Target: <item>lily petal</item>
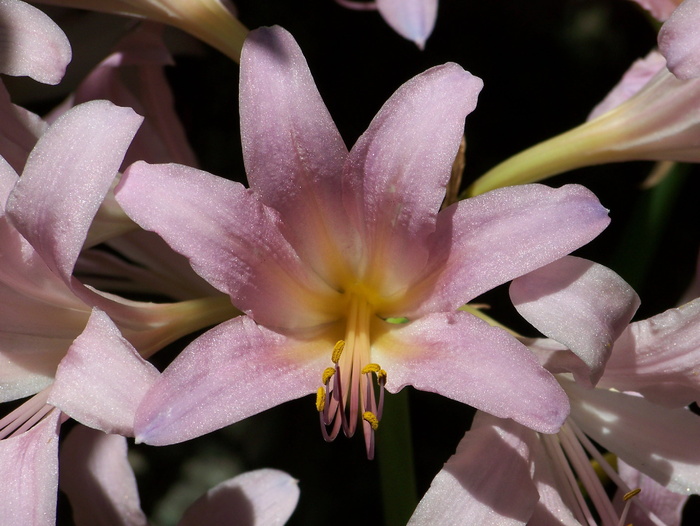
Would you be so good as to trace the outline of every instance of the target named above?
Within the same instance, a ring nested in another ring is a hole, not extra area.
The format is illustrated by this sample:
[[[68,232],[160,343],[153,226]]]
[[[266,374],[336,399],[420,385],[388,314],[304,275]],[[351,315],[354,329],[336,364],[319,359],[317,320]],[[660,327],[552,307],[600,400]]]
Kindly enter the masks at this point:
[[[38,251],[48,266],[69,284],[71,280],[73,267],[85,240],[90,224],[114,178],[128,146],[142,120],[133,110],[116,106],[106,101],[93,101],[73,108],[52,125],[41,138],[30,155],[22,176],[8,200],[6,209],[17,229]],[[76,188],[80,188],[80,199],[76,198]]]
[[[115,526],[145,526],[149,523],[141,509],[135,477],[127,458],[127,443],[124,437],[117,435],[111,435],[82,426],[76,426],[62,443],[60,458],[60,487],[70,501],[76,526],[91,526],[97,523]]]
[[[659,48],[667,60],[669,70],[677,77],[684,80],[700,77],[700,33],[698,29],[700,25],[700,0],[684,0],[671,15],[659,32],[658,38]]]
[[[700,379],[698,373],[698,365],[700,358],[700,332],[698,328],[700,321],[700,297],[692,302],[678,308],[670,309],[654,317],[631,324],[617,341],[600,383],[601,386],[613,387],[618,390],[639,392],[654,403],[670,406],[681,407],[700,399]]]
[[[572,418],[585,433],[608,450],[613,451],[624,461],[670,490],[682,494],[698,493],[700,489],[700,453],[697,447],[700,436],[700,417],[685,409],[671,409],[654,404],[639,396],[599,388],[586,389],[573,382],[560,378],[561,383],[570,397]]]
[[[190,507],[177,526],[198,526],[204,524],[213,526],[231,524],[232,519],[236,524],[248,526],[281,526],[285,524],[294,511],[299,498],[299,488],[296,480],[286,473],[275,469],[260,469],[239,475],[220,484],[210,490]]]
[[[555,189],[542,185],[525,185],[498,189],[476,197],[464,200],[442,211],[438,216],[437,229],[431,240],[431,264],[436,271],[412,293],[412,301],[420,305],[404,307],[407,317],[415,317],[418,313],[455,310],[465,303],[496,286],[535,270],[564,256],[595,238],[609,223],[610,219],[594,194],[582,186],[570,185]]]
[[[0,42],[0,72],[15,76],[28,76],[42,83],[55,85],[60,82],[72,57],[70,45],[64,33],[48,16],[38,9],[24,2],[17,0],[0,0],[0,15],[2,38]]]
[[[390,27],[405,38],[414,42],[422,50],[435,25],[438,7],[438,0],[376,0],[377,9]]]
[[[0,83],[0,157],[4,158],[17,172],[21,173],[27,160],[28,155],[47,126],[43,120],[33,113],[21,107],[11,103],[9,94],[4,86]],[[3,209],[6,199],[6,194],[0,199]]]
[[[437,524],[448,526],[457,526],[467,524],[497,524],[501,526],[514,526],[527,524],[538,500],[538,495],[530,473],[529,452],[526,436],[535,434],[530,430],[511,421],[502,420],[478,412],[471,429],[465,434],[456,451],[435,478],[409,522],[408,526],[430,526]]]
[[[0,441],[0,471],[3,475],[3,489],[0,493],[0,524],[38,526],[54,526],[56,515],[56,501],[58,486],[58,431],[60,411],[52,411],[48,417],[28,431],[17,436]]]
[[[343,197],[350,219],[361,234],[364,256],[357,273],[370,283],[381,284],[385,296],[404,291],[425,268],[429,251],[428,237],[435,231],[435,221],[464,131],[464,119],[475,107],[483,82],[454,63],[435,67],[413,78],[400,87],[385,104],[349,153],[343,176]]]
[[[640,304],[639,298],[632,288],[614,272],[606,267],[577,257],[568,256],[514,280],[510,287],[510,297],[519,313],[545,335],[565,345],[589,367],[589,374],[586,383],[595,385],[602,375],[615,341],[626,328]]]
[[[320,375],[327,364],[329,351],[336,342],[332,338],[298,341],[268,330],[256,324],[247,316],[240,316],[216,327],[195,340],[171,363],[147,394],[137,411],[135,428],[137,440],[153,445],[164,445],[180,442],[205,434],[282,403],[315,392],[320,383]]]
[[[338,274],[343,272],[343,259],[354,252],[356,234],[350,229],[342,204],[341,174],[347,153],[347,149],[317,90],[305,59],[294,38],[280,26],[253,30],[245,43],[241,59],[240,90],[241,134],[246,172],[250,186],[266,204],[279,212],[286,235],[305,261],[330,282],[338,282]],[[345,240],[347,244],[339,247],[336,240]]]
[[[131,218],[143,228],[157,232],[176,251],[188,257],[195,271],[220,290],[229,294],[235,306],[248,313],[258,322],[271,327],[313,326],[337,318],[337,313],[324,312],[322,299],[337,295],[298,256],[280,232],[280,220],[275,212],[261,203],[241,185],[186,166],[178,165],[151,165],[137,162],[126,171],[116,192],[117,200]]]
[[[388,372],[386,388],[394,393],[409,384],[420,390],[438,393],[501,418],[510,418],[532,429],[547,433],[556,432],[568,415],[568,400],[554,377],[540,366],[527,348],[503,330],[492,326],[470,314],[463,312],[431,314],[404,326],[394,325],[376,340],[373,347],[379,364]]]
[[[94,309],[85,329],[69,348],[56,373],[56,379],[49,396],[48,403],[57,407],[76,420],[90,427],[109,433],[133,436],[133,427],[136,410],[143,397],[159,376],[157,369],[142,358],[134,348],[121,334],[119,330],[104,312]]]
[[[656,18],[661,21],[665,21],[673,12],[683,0],[633,0],[638,4],[649,11]]]

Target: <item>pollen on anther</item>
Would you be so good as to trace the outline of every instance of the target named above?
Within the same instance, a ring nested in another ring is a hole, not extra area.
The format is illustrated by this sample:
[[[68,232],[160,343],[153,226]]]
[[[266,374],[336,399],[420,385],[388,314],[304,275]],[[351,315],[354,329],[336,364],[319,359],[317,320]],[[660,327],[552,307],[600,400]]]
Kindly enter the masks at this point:
[[[369,423],[372,429],[372,430],[376,431],[377,430],[379,425],[379,421],[375,415],[375,414],[369,411],[367,411],[363,413],[362,418]]]
[[[381,368],[378,364],[374,363],[372,363],[365,365],[361,370],[361,374],[365,374],[373,372],[378,374],[381,370]]]
[[[323,387],[319,387],[317,391],[316,403],[316,407],[318,412],[322,412],[324,410],[325,406],[326,393],[324,388]]]
[[[344,349],[345,345],[345,341],[343,340],[339,340],[334,346],[331,359],[333,363],[338,364],[341,355]]]
[[[327,367],[324,371],[322,375],[322,384],[327,385],[332,376],[335,374],[335,369],[331,367]]]
[[[640,487],[630,491],[626,493],[623,497],[623,501],[625,501],[625,502],[629,500],[641,492],[641,491]]]

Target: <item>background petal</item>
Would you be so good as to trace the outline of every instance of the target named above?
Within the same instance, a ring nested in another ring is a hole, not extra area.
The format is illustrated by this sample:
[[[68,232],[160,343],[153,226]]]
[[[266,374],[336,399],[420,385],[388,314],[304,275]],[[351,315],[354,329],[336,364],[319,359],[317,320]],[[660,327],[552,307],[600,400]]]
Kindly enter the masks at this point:
[[[62,443],[60,458],[60,487],[70,500],[75,526],[109,525],[114,526],[145,526],[149,523],[141,509],[136,480],[127,458],[127,443],[124,437],[117,435],[112,435],[81,426],[76,426]]]
[[[698,29],[700,25],[700,0],[683,0],[659,31],[658,38],[659,48],[662,54],[666,57],[669,70],[680,79],[688,79],[700,77],[700,33]]]
[[[424,48],[425,42],[432,32],[437,18],[438,0],[376,0],[378,10],[387,23],[398,33],[405,38],[414,42],[420,49]]]

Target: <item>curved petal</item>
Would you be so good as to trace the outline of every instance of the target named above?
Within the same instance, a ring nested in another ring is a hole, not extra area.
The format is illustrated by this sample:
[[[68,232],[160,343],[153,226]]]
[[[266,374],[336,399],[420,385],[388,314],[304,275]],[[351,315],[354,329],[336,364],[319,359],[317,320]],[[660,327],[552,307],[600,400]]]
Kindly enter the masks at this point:
[[[0,440],[0,471],[3,475],[3,489],[0,493],[0,524],[38,526],[54,526],[56,517],[56,504],[58,484],[58,432],[60,412],[55,409],[41,422],[28,431],[17,436]]]
[[[658,36],[659,49],[666,58],[669,70],[677,77],[684,80],[700,77],[700,33],[698,29],[700,25],[700,0],[684,0],[671,15],[661,29]]]
[[[393,94],[352,149],[348,157],[343,176],[343,197],[350,219],[361,234],[363,251],[357,274],[386,296],[405,290],[425,268],[429,252],[428,238],[434,232],[436,217],[445,194],[445,190],[464,130],[464,119],[475,107],[483,82],[454,63],[432,68],[408,81]]]
[[[424,48],[427,39],[433,30],[437,16],[438,0],[376,0],[377,9],[388,24],[398,33],[405,38],[414,42],[420,49]]]
[[[285,234],[302,258],[330,282],[337,282],[356,240],[342,207],[341,172],[348,151],[319,94],[304,57],[293,37],[280,26],[253,30],[246,40],[241,58],[240,89],[241,136],[246,172],[250,186],[260,197],[262,202],[278,211],[282,219]]]
[[[217,485],[194,503],[183,516],[177,526],[221,525],[233,523],[248,526],[283,526],[295,510],[299,497],[298,482],[285,472],[273,469],[261,469],[244,473]]]
[[[6,206],[8,214],[19,231],[36,249],[49,267],[70,284],[73,267],[85,240],[92,220],[111,185],[128,146],[142,120],[133,110],[116,106],[106,101],[93,101],[73,108],[53,124],[43,135],[30,155],[21,178],[9,198]]]
[[[4,158],[19,174],[23,169],[28,156],[38,139],[48,126],[43,120],[33,113],[21,107],[11,103],[10,97],[4,85],[0,84],[0,158]],[[4,209],[6,195],[0,194],[0,207]]]
[[[539,365],[528,349],[503,330],[491,326],[467,312],[433,314],[404,325],[393,325],[376,339],[373,346],[378,362],[387,373],[387,388],[394,393],[409,384],[418,389],[438,393],[501,418],[511,418],[521,424],[541,432],[555,433],[568,415],[568,402],[566,396],[553,376]]]
[[[473,425],[458,445],[456,453],[447,462],[435,478],[410,520],[407,526],[431,526],[437,524],[448,526],[458,526],[468,524],[497,524],[501,526],[526,525],[539,499],[530,472],[530,454],[525,436],[535,434],[530,430],[511,421],[497,419],[483,413],[477,413]]]
[[[605,448],[614,453],[627,463],[672,491],[684,494],[700,492],[700,451],[697,447],[700,436],[700,417],[685,409],[671,409],[651,403],[642,397],[599,388],[587,389],[561,378],[562,385],[570,396],[571,406],[571,417],[584,432]]]
[[[40,82],[54,85],[60,82],[71,59],[71,49],[67,38],[61,30],[48,16],[38,9],[24,2],[17,0],[0,0],[0,31],[2,35],[0,42],[0,72],[15,76],[28,76]]]
[[[118,329],[105,313],[95,308],[84,331],[76,339],[61,362],[56,373],[56,378],[47,401],[81,423],[104,432],[132,436],[136,409],[148,390],[159,376],[157,369],[141,357],[133,346],[127,342]]]
[[[137,440],[154,445],[165,445],[183,441],[205,434],[282,403],[314,392],[321,383],[321,375],[327,364],[330,350],[337,339],[296,340],[258,326],[248,316],[239,316],[212,329],[191,343],[166,369],[147,394],[137,411],[135,428]]]
[[[75,526],[93,526],[97,522],[114,526],[146,526],[148,523],[145,515],[141,509],[136,480],[127,458],[127,445],[125,437],[112,435],[81,426],[76,426],[62,443],[60,458],[60,487],[70,500]]]
[[[431,241],[431,259],[429,276],[406,299],[405,316],[414,317],[419,313],[454,310],[481,294],[497,286],[557,260],[594,239],[610,222],[607,211],[590,191],[579,185],[567,185],[558,189],[535,184],[503,188],[461,201],[438,214],[437,229]]]
[[[254,195],[238,184],[189,167],[178,165],[151,165],[137,162],[126,171],[116,192],[118,201],[130,217],[147,230],[155,231],[176,251],[188,257],[195,271],[220,290],[229,294],[237,307],[248,313],[258,322],[271,327],[292,327],[316,325],[337,318],[338,313],[328,312],[329,301],[340,296],[317,277],[300,259],[280,232],[280,220],[276,214],[257,200]]]
[[[576,257],[568,256],[514,280],[510,287],[510,297],[519,313],[545,335],[565,345],[585,363],[589,369],[588,378],[580,378],[590,385],[596,383],[600,378],[615,341],[626,328],[640,304],[639,298],[632,288],[618,275],[607,267]]]
[[[615,388],[619,390],[639,392],[654,403],[678,407],[700,400],[700,378],[698,374],[698,363],[700,355],[700,298],[679,308],[670,309],[649,319],[632,323],[615,343],[614,349],[599,385]]]

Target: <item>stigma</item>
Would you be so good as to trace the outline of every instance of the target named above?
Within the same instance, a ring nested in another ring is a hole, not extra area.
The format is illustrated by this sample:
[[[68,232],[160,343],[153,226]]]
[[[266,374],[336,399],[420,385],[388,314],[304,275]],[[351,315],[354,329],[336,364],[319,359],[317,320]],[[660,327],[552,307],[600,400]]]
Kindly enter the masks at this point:
[[[332,441],[339,435],[341,428],[346,436],[352,437],[360,425],[363,431],[368,459],[374,458],[375,440],[375,433],[379,427],[384,401],[384,390],[387,374],[380,365],[371,361],[371,354],[369,328],[372,314],[368,302],[360,296],[353,294],[350,299],[345,338],[336,342],[331,353],[331,361],[333,365],[326,368],[321,375],[321,386],[317,390],[316,407],[319,413],[322,435],[326,441]]]

